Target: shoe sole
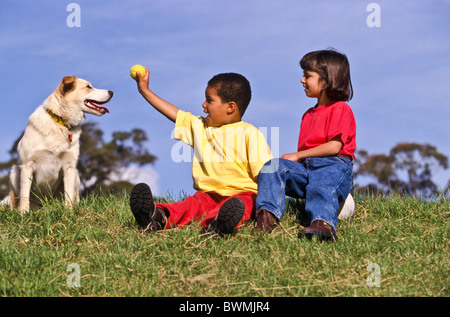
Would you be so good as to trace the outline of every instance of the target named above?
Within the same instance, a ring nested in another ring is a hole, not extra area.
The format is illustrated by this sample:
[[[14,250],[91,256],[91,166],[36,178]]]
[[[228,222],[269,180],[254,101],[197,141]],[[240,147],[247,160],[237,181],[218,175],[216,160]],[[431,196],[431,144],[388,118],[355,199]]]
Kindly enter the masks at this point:
[[[140,183],[134,186],[130,194],[130,208],[139,226],[143,228],[147,227],[151,220],[152,215],[154,211],[154,203],[152,193],[150,187],[144,183]]]
[[[235,197],[227,200],[221,207],[218,214],[216,218],[216,223],[214,231],[221,234],[232,233],[237,225],[238,225],[244,214],[245,209],[245,205],[243,201],[239,198]]]

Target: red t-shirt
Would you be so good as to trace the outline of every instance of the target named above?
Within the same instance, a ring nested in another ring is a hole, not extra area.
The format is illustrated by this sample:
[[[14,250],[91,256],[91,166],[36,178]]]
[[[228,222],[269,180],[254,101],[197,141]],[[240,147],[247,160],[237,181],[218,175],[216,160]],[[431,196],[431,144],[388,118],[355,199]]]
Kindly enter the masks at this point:
[[[343,101],[340,101],[324,105],[318,108],[313,107],[307,110],[302,118],[298,144],[298,151],[309,149],[325,143],[331,140],[336,136],[340,136],[343,146],[340,152],[342,154],[349,155],[355,158],[354,152],[356,148],[356,122],[352,111],[349,105]]]

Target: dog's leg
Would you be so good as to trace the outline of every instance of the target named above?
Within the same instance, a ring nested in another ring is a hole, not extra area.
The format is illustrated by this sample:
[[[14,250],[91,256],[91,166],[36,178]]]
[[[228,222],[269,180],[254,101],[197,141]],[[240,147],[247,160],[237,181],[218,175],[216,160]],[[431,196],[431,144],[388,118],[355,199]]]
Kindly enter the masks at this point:
[[[80,179],[79,177],[78,170],[76,170],[76,181],[74,195],[75,193],[74,203],[77,204],[79,203],[79,193]]]
[[[20,167],[20,190],[19,211],[23,214],[27,213],[29,209],[30,203],[30,193],[32,184],[33,170],[33,164],[31,161],[30,163],[22,164]]]
[[[15,208],[16,204],[16,196],[15,192],[11,189],[9,195],[10,200],[9,202],[9,206],[12,211]]]
[[[18,190],[20,187],[20,170],[19,166],[15,165],[14,164],[11,168],[11,172],[9,174],[9,194],[0,203],[0,205],[8,205],[9,209],[13,210],[16,206],[16,201],[18,194]]]
[[[75,167],[73,166],[69,166],[65,168],[64,169],[64,185],[65,205],[70,208],[71,208],[78,202],[77,183],[79,183],[78,173]]]
[[[20,189],[20,167],[17,165],[12,165],[9,180],[9,190],[10,188],[9,195],[9,201],[8,201],[10,209],[12,210],[16,207],[17,197],[20,193],[19,191]]]

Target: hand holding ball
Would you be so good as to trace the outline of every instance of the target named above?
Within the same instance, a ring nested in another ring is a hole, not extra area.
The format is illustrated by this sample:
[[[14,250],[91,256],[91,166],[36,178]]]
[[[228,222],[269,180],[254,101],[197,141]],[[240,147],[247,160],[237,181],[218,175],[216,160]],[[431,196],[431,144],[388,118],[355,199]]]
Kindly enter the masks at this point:
[[[141,65],[137,64],[138,65],[134,65],[130,70],[130,74],[131,76],[134,80],[138,80],[138,77],[137,72],[139,72],[142,78],[143,77],[144,77],[146,73],[145,67]]]

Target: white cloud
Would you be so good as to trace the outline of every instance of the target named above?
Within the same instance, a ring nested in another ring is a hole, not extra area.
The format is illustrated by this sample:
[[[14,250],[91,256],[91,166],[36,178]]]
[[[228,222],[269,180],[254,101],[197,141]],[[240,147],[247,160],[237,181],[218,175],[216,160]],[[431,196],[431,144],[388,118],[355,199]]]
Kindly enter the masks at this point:
[[[149,185],[152,191],[153,195],[158,196],[160,195],[159,180],[159,176],[156,170],[151,167],[140,167],[132,165],[126,168],[122,168],[119,174],[110,178],[114,181],[124,180],[128,181],[134,185],[140,183],[145,183]]]

